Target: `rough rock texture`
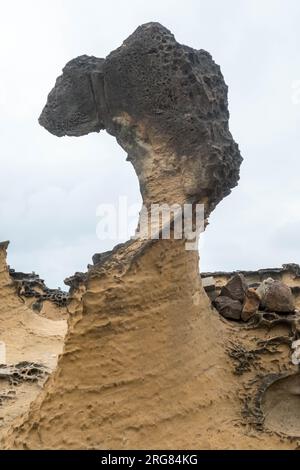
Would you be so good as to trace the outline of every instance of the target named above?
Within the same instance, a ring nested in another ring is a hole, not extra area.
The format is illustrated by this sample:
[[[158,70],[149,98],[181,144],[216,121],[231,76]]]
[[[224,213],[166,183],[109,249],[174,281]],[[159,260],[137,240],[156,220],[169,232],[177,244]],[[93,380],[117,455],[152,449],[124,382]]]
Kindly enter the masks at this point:
[[[0,367],[0,380],[7,379],[11,385],[17,385],[23,382],[36,382],[47,375],[47,368],[41,364],[31,363],[24,361],[17,364],[13,366],[9,366],[3,363]]]
[[[19,296],[15,282],[10,276],[8,267],[6,263],[6,255],[8,242],[1,242],[0,247],[0,339],[1,345],[0,368],[0,436],[4,435],[11,421],[22,413],[28,408],[29,404],[37,395],[49,372],[55,368],[58,355],[62,350],[66,326],[66,321],[52,321],[37,314],[27,306],[23,299]]]
[[[249,288],[246,292],[242,311],[241,318],[243,321],[247,321],[255,315],[259,309],[260,303],[260,296],[259,296],[254,288]]]
[[[295,308],[295,303],[293,295],[291,289],[287,285],[280,281],[276,281],[270,278],[261,284],[257,290],[257,292],[261,299],[261,306],[267,310],[273,312],[280,312],[285,313],[294,312]]]
[[[13,269],[9,268],[9,274],[14,282],[19,296],[24,302],[28,306],[37,313],[47,318],[55,320],[66,319],[67,317],[67,310],[68,294],[59,289],[50,289],[46,286],[44,281],[36,273],[27,273],[17,272]]]
[[[300,278],[300,265],[293,263],[282,264],[282,267],[278,268],[263,268],[256,270],[243,270],[227,272],[226,271],[206,272],[201,273],[201,278],[212,277],[216,280],[223,285],[232,277],[236,274],[242,274],[247,279],[248,283],[254,283],[261,282],[266,279],[270,277],[276,280],[283,280],[284,282],[289,279],[289,282],[295,281],[297,286]]]
[[[288,263],[279,268],[269,268],[259,269],[256,271],[248,271],[222,272],[223,271],[213,272],[201,273],[202,280],[209,279],[213,279],[213,283],[215,284],[215,289],[207,292],[208,296],[213,300],[219,295],[223,286],[236,274],[243,274],[249,286],[257,289],[261,283],[271,277],[274,280],[282,281],[285,284],[290,287],[294,298],[296,310],[297,308],[300,312],[300,265],[293,263]]]
[[[217,310],[223,317],[234,320],[240,320],[241,318],[243,308],[246,298],[246,294],[248,290],[248,286],[246,280],[242,274],[236,274],[223,286],[219,295],[217,294],[215,282],[214,283],[214,290],[209,291],[209,296]],[[203,287],[207,292],[206,283],[206,279],[213,279],[213,277],[204,278]]]
[[[243,306],[241,302],[238,300],[234,300],[231,298],[226,296],[220,295],[214,300],[213,304],[221,315],[226,318],[236,320],[240,320]]]
[[[248,287],[247,283],[243,275],[241,274],[235,274],[222,289],[221,291],[221,295],[238,301],[242,303],[244,302],[245,297]]]
[[[236,185],[239,178],[239,168],[242,160],[237,146],[228,129],[227,87],[219,68],[206,51],[193,49],[177,43],[170,31],[157,23],[149,23],[138,28],[123,44],[104,59],[82,56],[70,61],[65,67],[49,97],[39,122],[56,136],[78,136],[105,129],[115,137],[128,154],[128,160],[132,162],[138,176],[144,203],[156,202],[181,203],[189,199],[205,203],[207,216],[219,201]]]
[[[300,311],[300,265],[293,263],[288,263],[279,268],[266,268],[255,271],[217,272],[211,273],[201,273],[201,279],[213,278],[214,280],[217,295],[219,294],[223,286],[237,273],[243,274],[249,286],[256,288],[265,280],[271,277],[272,279],[281,281],[290,287],[294,296],[296,306]]]
[[[291,346],[293,350],[292,359],[292,363],[295,365],[300,365],[300,341],[299,339],[297,340],[292,342],[292,346]]]
[[[71,285],[70,320],[64,350],[56,369],[26,416],[16,422],[3,442],[4,448],[84,448],[97,449],[164,448],[169,449],[252,448],[297,448],[297,436],[286,432],[286,422],[295,423],[299,417],[289,412],[287,422],[272,420],[266,429],[262,401],[269,411],[276,382],[287,379],[288,401],[294,406],[292,390],[299,368],[292,364],[290,343],[299,332],[296,316],[286,317],[284,325],[272,317],[253,325],[254,331],[223,319],[213,310],[200,282],[198,270],[198,252],[185,250],[185,240],[168,240],[134,240],[118,246],[104,257],[96,257],[86,274],[78,273],[67,281]],[[80,135],[106,128],[125,149],[138,174],[144,202],[205,202],[207,215],[237,182],[241,158],[228,130],[227,90],[219,69],[208,53],[179,45],[169,31],[157,23],[140,26],[126,42],[104,60],[84,56],[68,63],[51,94],[39,122],[56,135]],[[276,324],[276,333],[270,333]]]

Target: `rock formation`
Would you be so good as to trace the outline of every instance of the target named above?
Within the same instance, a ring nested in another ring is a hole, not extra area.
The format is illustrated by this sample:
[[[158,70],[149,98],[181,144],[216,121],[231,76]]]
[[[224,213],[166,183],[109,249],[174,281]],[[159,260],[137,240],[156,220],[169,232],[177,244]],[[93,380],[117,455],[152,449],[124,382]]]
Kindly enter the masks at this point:
[[[261,304],[266,310],[271,311],[286,313],[293,313],[295,310],[295,303],[293,295],[291,289],[287,285],[280,281],[272,280],[274,279],[270,278],[266,280],[258,287],[257,292],[261,299]]]
[[[270,278],[265,279],[260,283],[256,283],[249,286],[243,272],[238,272],[231,277],[226,284],[216,286],[216,282],[213,275],[209,274],[209,277],[202,278],[210,282],[204,282],[204,288],[213,304],[221,315],[227,319],[248,321],[251,319],[252,321],[269,316],[268,312],[271,312],[279,318],[277,314],[284,315],[294,314],[290,318],[300,320],[300,311],[295,309],[295,298],[291,289],[288,285],[281,281]],[[216,277],[219,277],[217,272]],[[253,285],[257,286],[254,289]],[[222,280],[224,281],[224,275]]]
[[[225,296],[243,303],[245,295],[247,291],[248,287],[245,279],[243,275],[241,274],[237,274],[231,278],[226,285],[222,288],[221,293],[222,296]]]
[[[43,316],[50,319],[56,320],[67,319],[67,313],[68,293],[64,292],[60,289],[49,289],[46,285],[43,279],[33,272],[34,273],[27,273],[17,272],[13,269],[9,268],[9,274],[13,281],[16,287],[18,295],[23,301],[28,306],[33,310]]]
[[[293,448],[297,447],[298,415],[292,414],[300,393],[298,369],[291,361],[291,342],[296,333],[289,324],[276,323],[276,335],[257,324],[255,331],[247,326],[223,320],[212,307],[201,285],[198,269],[198,252],[186,250],[185,239],[136,239],[118,246],[104,256],[97,256],[86,274],[77,274],[68,280],[71,290],[69,327],[63,353],[54,372],[24,418],[15,423],[3,444],[5,448],[82,448],[86,449],[175,448]],[[159,203],[204,203],[206,217],[237,183],[241,156],[228,128],[227,89],[219,68],[207,52],[178,44],[171,33],[158,23],[149,23],[140,27],[116,50],[105,59],[83,56],[69,62],[58,79],[40,119],[40,123],[57,136],[78,136],[107,129],[126,151],[139,179],[144,204]],[[280,392],[279,402],[284,400],[286,413],[278,413],[273,405],[277,388]],[[265,412],[269,416],[266,428]]]
[[[8,242],[1,242],[0,247],[0,341],[0,427],[0,436],[4,435],[11,421],[26,410],[32,400],[36,397],[49,373],[55,368],[58,356],[62,350],[66,326],[66,320],[52,321],[37,314],[26,304],[24,299],[19,295],[17,286],[14,279],[10,275],[9,269],[6,263],[6,255]]]
[[[293,295],[296,309],[300,310],[300,265],[293,263],[285,264],[280,268],[269,268],[259,269],[255,271],[246,271],[224,272],[224,271],[201,273],[202,282],[205,289],[213,301],[220,293],[223,287],[227,284],[229,280],[237,274],[240,274],[244,276],[249,287],[257,289],[260,285],[269,278],[286,284],[290,289]]]
[[[48,131],[58,136],[80,136],[103,129],[113,135],[128,154],[128,159],[133,165],[138,176],[144,204],[165,202],[181,204],[187,201],[206,203],[206,216],[238,181],[241,158],[237,145],[233,140],[228,128],[227,88],[219,68],[206,51],[193,49],[177,43],[170,31],[155,22],[140,27],[116,50],[105,59],[83,56],[70,61],[65,67],[54,88],[49,95],[47,103],[40,117],[40,122]]]

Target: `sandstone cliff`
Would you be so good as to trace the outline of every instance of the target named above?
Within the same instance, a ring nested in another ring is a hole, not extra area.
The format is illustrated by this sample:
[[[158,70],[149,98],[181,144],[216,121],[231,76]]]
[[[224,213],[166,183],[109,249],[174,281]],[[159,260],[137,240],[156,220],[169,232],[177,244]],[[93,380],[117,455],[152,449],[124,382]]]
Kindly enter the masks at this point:
[[[1,343],[0,372],[0,436],[4,433],[13,419],[23,413],[39,392],[44,381],[56,365],[58,355],[62,350],[63,343],[66,330],[66,324],[65,320],[53,321],[43,318],[27,306],[24,300],[18,293],[17,287],[10,275],[6,260],[6,252],[9,242],[1,242],[0,247],[0,339]]]
[[[290,342],[298,334],[293,325],[277,323],[267,320],[255,328],[223,320],[212,307],[202,287],[198,270],[198,252],[186,250],[185,240],[170,239],[132,240],[95,261],[86,274],[72,277],[69,327],[63,353],[54,372],[26,416],[16,421],[3,444],[6,448],[82,448],[86,449],[175,448],[201,449],[240,448],[295,448],[300,434],[299,399],[300,389],[298,367],[292,364]],[[237,184],[241,157],[228,128],[227,89],[220,70],[207,52],[178,44],[168,30],[156,23],[149,23],[138,28],[122,45],[105,59],[83,56],[68,63],[49,97],[39,122],[56,135],[77,136],[104,129],[114,136],[125,150],[138,176],[145,206],[155,202],[204,204],[207,217],[221,199]]]

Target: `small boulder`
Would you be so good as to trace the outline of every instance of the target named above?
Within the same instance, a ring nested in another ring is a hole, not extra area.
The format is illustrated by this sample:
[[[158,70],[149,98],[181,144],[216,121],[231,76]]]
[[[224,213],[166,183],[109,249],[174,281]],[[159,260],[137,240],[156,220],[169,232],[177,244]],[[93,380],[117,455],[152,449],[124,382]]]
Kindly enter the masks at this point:
[[[287,285],[280,281],[274,280],[271,278],[266,279],[268,280],[263,281],[257,290],[258,295],[261,297],[261,306],[268,311],[280,313],[289,313],[294,312],[295,308],[295,302],[294,297],[291,290]]]
[[[249,288],[246,293],[242,311],[241,318],[245,322],[255,315],[259,308],[260,302],[260,296],[259,296],[254,288]]]
[[[224,287],[223,285],[221,292],[221,296],[229,297],[230,298],[234,300],[236,300],[242,303],[244,302],[245,295],[247,290],[248,290],[248,286],[245,278],[243,274],[235,274],[228,282]]]
[[[256,291],[259,296],[261,300],[263,299],[268,289],[272,284],[274,282],[275,282],[273,278],[268,278],[261,282],[260,284],[257,288]]]
[[[231,298],[224,296],[221,295],[216,298],[213,303],[215,307],[222,316],[228,319],[239,320],[240,320],[242,311],[242,304],[240,301],[231,299]]]

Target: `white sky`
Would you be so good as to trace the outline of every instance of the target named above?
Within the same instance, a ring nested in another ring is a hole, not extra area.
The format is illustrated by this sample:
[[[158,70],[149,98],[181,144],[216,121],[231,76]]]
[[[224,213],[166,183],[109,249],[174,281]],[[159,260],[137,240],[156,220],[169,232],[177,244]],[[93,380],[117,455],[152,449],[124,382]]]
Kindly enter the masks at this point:
[[[171,0],[110,0],[0,0],[0,172],[0,240],[10,239],[9,262],[16,270],[37,271],[51,287],[62,285],[64,277],[85,269],[93,254],[112,248],[118,241],[99,241],[96,235],[96,208],[101,203],[117,202],[119,195],[127,195],[132,203],[140,201],[137,179],[130,164],[125,161],[126,155],[111,136],[101,133],[75,139],[53,137],[38,125],[37,119],[56,78],[67,61],[82,54],[104,57],[134,31],[138,25],[150,21],[159,21],[171,30],[179,42],[209,51],[221,68],[229,88],[230,128],[244,158],[239,186],[217,208],[210,218],[210,224],[201,242],[201,270],[228,270],[278,266],[287,262],[300,262],[299,126],[300,120],[300,4],[298,0]]]

